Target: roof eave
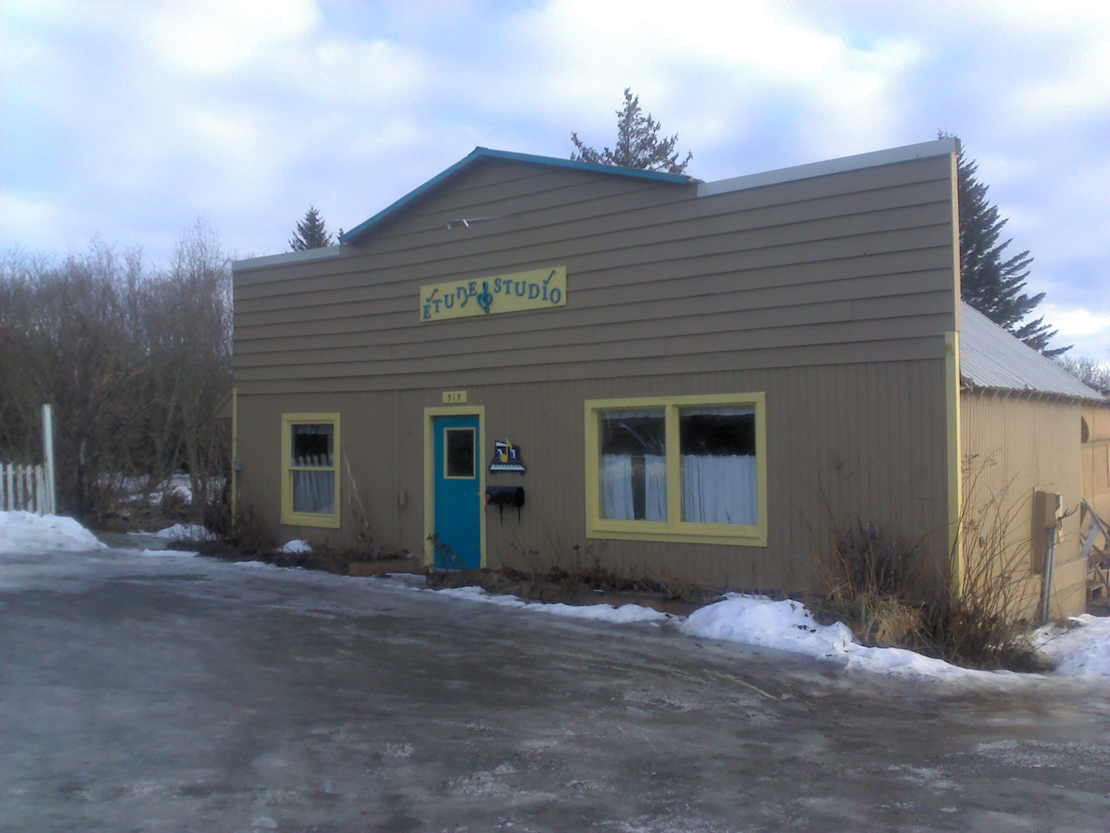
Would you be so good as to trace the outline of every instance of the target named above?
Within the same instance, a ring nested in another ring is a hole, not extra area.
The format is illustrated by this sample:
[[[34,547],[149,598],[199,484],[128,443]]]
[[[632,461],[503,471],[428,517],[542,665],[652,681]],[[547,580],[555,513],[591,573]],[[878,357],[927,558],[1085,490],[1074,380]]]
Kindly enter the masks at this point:
[[[964,378],[961,382],[961,391],[978,392],[992,395],[1046,401],[1053,401],[1070,404],[1078,404],[1092,406],[1110,406],[1110,399],[1103,398],[1099,399],[1070,394],[1032,389],[1019,389],[979,385]]]

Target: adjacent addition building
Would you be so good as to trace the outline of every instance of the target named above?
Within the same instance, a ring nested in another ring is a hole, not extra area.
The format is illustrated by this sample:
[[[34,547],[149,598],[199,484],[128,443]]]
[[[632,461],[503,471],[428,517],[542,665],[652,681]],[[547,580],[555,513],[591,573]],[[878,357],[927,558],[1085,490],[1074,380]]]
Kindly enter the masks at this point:
[[[480,148],[343,236],[336,247],[239,261],[235,265],[235,492],[276,537],[342,548],[370,538],[379,546],[422,553],[428,565],[544,567],[586,557],[619,571],[755,589],[806,590],[837,523],[859,520],[918,544],[932,579],[959,584],[967,566],[959,521],[968,515],[970,468],[989,457],[991,493],[1019,504],[1006,539],[1022,552],[1032,596],[1044,580],[1044,536],[1030,516],[1056,493],[1065,515],[1084,493],[1082,427],[1102,412],[1102,398],[959,303],[955,139],[943,140],[717,182]],[[1064,518],[1051,569],[1054,613],[1074,613],[1084,605],[1086,569],[1077,565],[1079,517]]]

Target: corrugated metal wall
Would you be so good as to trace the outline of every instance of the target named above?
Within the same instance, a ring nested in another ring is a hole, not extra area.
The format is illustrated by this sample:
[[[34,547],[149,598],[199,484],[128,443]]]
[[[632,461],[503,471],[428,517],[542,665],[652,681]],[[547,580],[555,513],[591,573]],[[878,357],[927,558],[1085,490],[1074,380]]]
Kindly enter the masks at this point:
[[[1074,615],[1086,610],[1086,563],[1079,560],[1079,516],[1077,511],[1082,492],[1081,430],[1080,405],[972,391],[962,395],[962,426],[964,451],[969,460],[965,500],[973,513],[986,503],[993,503],[1001,515],[1015,519],[1006,540],[1009,548],[1003,558],[1012,558],[1023,580],[1014,593],[1029,616],[1034,616],[1041,591],[1042,575],[1034,571],[1033,526],[1033,492],[1039,490],[1061,493],[1065,510],[1074,513],[1064,520],[1061,537],[1057,546],[1052,615]],[[975,558],[974,541],[965,553]]]
[[[1085,430],[1084,443],[1082,451],[1083,479],[1083,495],[1103,520],[1110,520],[1110,408],[1085,407],[1082,414]]]

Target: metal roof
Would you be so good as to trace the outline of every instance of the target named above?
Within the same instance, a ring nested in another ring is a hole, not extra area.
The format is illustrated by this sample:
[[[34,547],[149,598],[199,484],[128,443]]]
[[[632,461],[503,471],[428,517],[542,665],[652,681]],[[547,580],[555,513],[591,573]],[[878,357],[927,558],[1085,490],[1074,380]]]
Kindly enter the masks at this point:
[[[353,242],[402,209],[456,176],[465,169],[482,160],[493,159],[531,163],[554,167],[567,168],[603,174],[645,179],[671,184],[689,184],[698,181],[690,176],[569,160],[565,159],[476,147],[471,153],[461,160],[407,194],[339,238],[340,245]]]
[[[1067,397],[1107,401],[1099,392],[1091,388],[967,304],[963,303],[960,342],[960,366],[963,382],[973,387],[1055,395]]]

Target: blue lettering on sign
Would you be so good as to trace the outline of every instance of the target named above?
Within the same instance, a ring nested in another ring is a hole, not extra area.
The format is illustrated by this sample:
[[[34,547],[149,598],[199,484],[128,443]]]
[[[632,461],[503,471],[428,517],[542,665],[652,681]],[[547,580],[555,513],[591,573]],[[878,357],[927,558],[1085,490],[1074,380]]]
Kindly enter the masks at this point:
[[[483,292],[477,296],[477,302],[488,315],[489,311],[493,302],[493,297],[489,290],[488,281],[483,281]]]
[[[481,281],[481,291],[479,291],[479,280],[464,281],[452,286],[431,288],[426,297],[420,300],[421,320],[428,320],[441,313],[455,308],[464,309],[472,298],[482,312],[487,314],[492,313],[497,294],[547,303],[554,306],[562,302],[564,294],[562,288],[548,286],[558,272],[553,268],[547,277],[539,281],[523,280],[500,276]]]

